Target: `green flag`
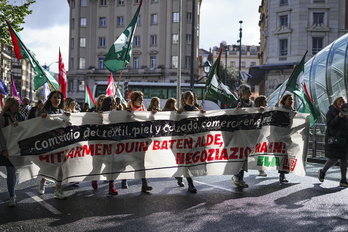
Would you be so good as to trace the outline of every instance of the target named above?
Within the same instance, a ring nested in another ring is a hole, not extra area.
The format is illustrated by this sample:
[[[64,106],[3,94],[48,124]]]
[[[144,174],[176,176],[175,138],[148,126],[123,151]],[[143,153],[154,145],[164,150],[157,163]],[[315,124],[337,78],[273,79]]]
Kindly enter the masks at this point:
[[[110,48],[104,60],[104,63],[107,68],[110,72],[115,72],[122,69],[126,68],[126,67],[130,60],[132,51],[132,44],[134,36],[134,32],[136,28],[139,13],[142,3],[143,0],[141,0],[139,4],[138,8],[130,23],[124,31],[114,43]]]
[[[233,103],[237,100],[236,96],[231,92],[229,88],[220,81],[219,74],[219,69],[221,57],[222,50],[220,48],[220,53],[217,59],[214,63],[213,65],[206,81],[206,94],[216,99],[221,101],[224,106],[233,107]]]
[[[320,112],[318,108],[314,105],[310,97],[305,84],[303,81],[304,69],[306,52],[299,64],[295,67],[292,73],[287,82],[285,90],[291,92],[297,96],[301,102],[297,110],[302,113],[309,113],[310,115],[310,126],[313,126],[319,117],[320,116]]]
[[[14,48],[15,53],[18,60],[27,58],[31,64],[37,75],[34,78],[34,90],[36,90],[47,82],[48,82],[53,85],[55,89],[59,90],[59,85],[55,78],[46,70],[43,68],[35,58],[35,55],[25,46],[20,37],[7,20],[6,20],[11,36]]]

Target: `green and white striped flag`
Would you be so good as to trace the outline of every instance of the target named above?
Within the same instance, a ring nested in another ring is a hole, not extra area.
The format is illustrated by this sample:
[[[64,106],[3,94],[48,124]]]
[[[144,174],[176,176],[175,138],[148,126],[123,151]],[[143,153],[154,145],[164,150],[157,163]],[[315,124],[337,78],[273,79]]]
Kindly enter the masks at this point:
[[[110,48],[104,60],[104,64],[110,72],[115,72],[122,69],[126,68],[126,67],[130,60],[132,52],[132,45],[134,36],[134,32],[136,28],[139,13],[143,0],[141,0],[139,4],[138,8],[129,25],[128,25],[126,29],[119,37]]]

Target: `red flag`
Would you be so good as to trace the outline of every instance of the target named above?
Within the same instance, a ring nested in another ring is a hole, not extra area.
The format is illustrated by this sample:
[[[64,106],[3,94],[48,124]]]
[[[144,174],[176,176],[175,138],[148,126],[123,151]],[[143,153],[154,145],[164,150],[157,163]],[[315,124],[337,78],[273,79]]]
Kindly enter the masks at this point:
[[[88,85],[89,84],[86,84],[85,97],[85,102],[87,102],[89,104],[90,108],[91,108],[95,106],[96,106],[96,102],[95,101]]]
[[[14,51],[18,60],[20,60],[23,56],[23,51],[21,51],[23,46],[22,47],[21,43],[16,35],[16,34],[11,26],[7,20],[6,21],[6,22],[8,26],[12,40],[14,48]]]
[[[115,96],[115,90],[114,79],[112,73],[110,73],[110,74],[107,87],[106,91],[106,95],[113,96]]]
[[[64,100],[67,96],[67,81],[66,72],[63,61],[61,53],[59,48],[59,67],[58,82],[60,87],[60,91],[63,93],[64,97]]]
[[[303,87],[304,91],[308,98],[310,102],[313,102],[311,97],[310,96],[305,83],[303,83]]]

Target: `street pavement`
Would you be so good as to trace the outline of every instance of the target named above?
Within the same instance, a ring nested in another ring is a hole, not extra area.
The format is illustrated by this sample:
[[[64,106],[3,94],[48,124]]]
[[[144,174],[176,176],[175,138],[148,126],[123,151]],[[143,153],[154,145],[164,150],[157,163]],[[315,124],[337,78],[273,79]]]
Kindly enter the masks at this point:
[[[80,183],[79,187],[75,187],[64,184],[63,189],[69,198],[65,200],[58,200],[53,198],[55,184],[51,183],[47,187],[46,193],[43,197],[37,196],[38,179],[28,181],[17,186],[17,206],[12,208],[8,207],[8,197],[6,185],[6,172],[4,167],[0,167],[0,231],[91,231],[182,231],[247,231],[264,232],[279,231],[283,232],[304,231],[308,232],[333,231],[348,231],[348,210],[347,203],[348,189],[339,187],[340,173],[337,166],[330,169],[324,182],[320,183],[317,178],[318,169],[324,164],[308,163],[306,176],[302,177],[291,174],[286,175],[290,183],[279,185],[277,171],[267,171],[268,177],[259,177],[257,171],[251,170],[245,176],[245,181],[249,184],[249,188],[241,189],[234,186],[231,181],[231,176],[213,176],[193,177],[198,193],[194,194],[187,192],[187,181],[184,188],[177,186],[175,178],[149,179],[150,183],[154,189],[150,195],[140,193],[141,185],[141,180],[129,180],[129,188],[125,190],[120,189],[120,181],[116,180],[119,196],[111,196],[107,194],[109,184],[99,181],[99,190],[93,190],[89,182]]]

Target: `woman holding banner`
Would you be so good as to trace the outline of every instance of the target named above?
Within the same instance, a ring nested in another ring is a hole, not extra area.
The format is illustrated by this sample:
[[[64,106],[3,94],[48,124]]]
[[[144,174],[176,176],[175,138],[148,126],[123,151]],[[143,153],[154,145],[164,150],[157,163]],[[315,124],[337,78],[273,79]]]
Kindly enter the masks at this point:
[[[199,112],[204,113],[206,112],[202,109],[200,109],[193,104],[195,104],[194,97],[194,93],[190,91],[189,91],[182,93],[182,101],[181,99],[182,106],[179,108],[178,113],[181,113],[185,111],[201,111]],[[194,185],[191,177],[187,177],[188,187],[188,191],[192,193],[197,193],[197,190]],[[183,187],[184,185],[182,181],[182,177],[178,177],[176,178],[179,186]]]
[[[319,174],[318,178],[320,182],[323,182],[327,171],[335,164],[340,160],[340,168],[341,176],[340,187],[348,187],[348,183],[346,178],[347,168],[347,151],[348,129],[348,120],[346,116],[340,110],[342,106],[345,102],[343,97],[339,97],[334,100],[333,104],[329,106],[329,109],[326,115],[326,121],[327,127],[325,139],[325,155],[328,159],[323,168],[319,170]]]
[[[144,96],[144,94],[140,91],[133,91],[130,95],[130,100],[128,103],[128,107],[126,110],[130,112],[135,111],[146,111],[146,110],[143,104]],[[142,187],[141,192],[149,194],[151,193],[149,192],[153,190],[152,186],[149,186],[146,178],[142,178]],[[153,110],[152,112],[154,113],[158,112]],[[122,185],[124,184],[123,182]]]
[[[57,90],[53,90],[48,96],[48,98],[44,105],[43,109],[40,113],[41,118],[46,118],[48,114],[65,114],[70,117],[70,113],[64,113],[63,109],[64,103],[64,97],[63,93]],[[61,199],[65,199],[67,198],[61,189],[61,180],[56,180],[56,188],[54,194],[54,198]],[[40,182],[38,190],[39,194],[43,195],[45,191],[46,178],[42,178]],[[61,177],[62,175],[62,171],[60,168],[59,173]]]
[[[251,93],[250,86],[249,86],[245,84],[241,84],[238,90],[239,100],[236,102],[235,107],[237,109],[242,108],[246,108],[255,107],[255,103],[250,99]],[[241,168],[241,169],[238,174],[232,176],[232,182],[238,187],[246,188],[250,187],[245,183],[244,178],[244,171],[248,170],[247,169],[247,160],[246,160]]]
[[[116,106],[116,102],[114,98],[112,96],[108,96],[104,98],[103,99],[102,104],[99,112],[102,112],[115,110]],[[109,180],[108,183],[109,183],[109,187],[108,194],[113,195],[118,195],[118,191],[116,189],[114,182],[114,180]],[[98,189],[98,184],[97,180],[93,180],[95,181],[92,181],[92,186],[94,190]]]
[[[11,96],[6,99],[5,104],[0,116],[0,166],[6,166],[7,174],[7,186],[10,198],[9,202],[9,206],[13,208],[16,204],[15,187],[17,180],[16,173],[15,175],[16,170],[9,159],[9,155],[7,150],[6,141],[3,134],[2,129],[3,128],[10,125],[14,126],[18,126],[18,122],[24,121],[24,116],[19,113],[19,102],[18,98],[14,96]]]

